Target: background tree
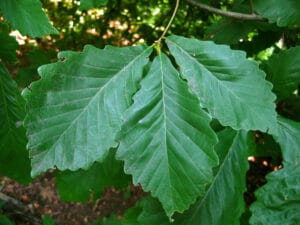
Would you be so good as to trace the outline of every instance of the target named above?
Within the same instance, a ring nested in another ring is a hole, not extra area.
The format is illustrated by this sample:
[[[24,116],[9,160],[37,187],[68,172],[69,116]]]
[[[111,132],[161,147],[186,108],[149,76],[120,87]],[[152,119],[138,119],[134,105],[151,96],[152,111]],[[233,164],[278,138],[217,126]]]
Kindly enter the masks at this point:
[[[219,224],[296,224],[300,222],[299,208],[300,110],[299,88],[300,78],[299,47],[300,3],[296,0],[277,1],[273,0],[201,1],[192,0],[172,1],[163,0],[149,1],[113,0],[109,1],[69,0],[62,1],[14,0],[1,0],[0,5],[0,91],[0,118],[1,173],[24,183],[52,168],[56,169],[57,185],[61,198],[67,201],[88,201],[92,190],[94,201],[101,196],[104,186],[113,185],[119,188],[126,187],[129,181],[141,186],[148,196],[126,213],[120,221],[114,217],[98,221],[105,224],[111,222],[115,224],[183,224],[194,225]],[[267,183],[256,192],[256,202],[246,204],[243,195],[246,189],[246,174],[249,168],[248,161],[249,156],[267,156],[280,163],[278,168],[267,176]],[[26,36],[11,37],[13,29]]]

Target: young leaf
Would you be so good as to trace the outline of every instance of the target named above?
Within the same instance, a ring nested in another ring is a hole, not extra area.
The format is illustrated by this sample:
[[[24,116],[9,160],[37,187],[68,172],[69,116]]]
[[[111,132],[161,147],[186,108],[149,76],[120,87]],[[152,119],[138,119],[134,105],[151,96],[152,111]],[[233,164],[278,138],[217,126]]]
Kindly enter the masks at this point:
[[[140,91],[134,96],[134,103],[125,114],[125,120],[120,137],[120,145],[117,151],[117,158],[125,161],[125,172],[133,175],[133,180],[134,184],[141,183],[145,191],[151,191],[152,195],[159,198],[168,216],[171,217],[175,211],[181,212],[187,209],[191,203],[193,203],[197,197],[203,195],[206,187],[212,180],[212,168],[217,165],[218,160],[213,148],[217,141],[216,135],[209,125],[210,118],[200,107],[197,98],[191,94],[188,90],[187,84],[181,80],[178,73],[165,54],[161,54],[154,59],[149,72],[146,77],[142,82]]]
[[[104,6],[107,4],[108,0],[80,0],[80,9],[83,10],[87,10],[92,8],[96,8]]]
[[[45,35],[52,34],[57,34],[58,32],[51,24],[49,20],[43,10],[41,2],[38,0],[0,0],[0,9],[5,19],[8,20],[13,28],[19,30],[22,34],[31,36],[32,37],[41,37]]]
[[[273,23],[276,22],[278,26],[282,27],[283,26],[291,26],[295,25],[296,26],[300,24],[300,1],[298,0],[254,0],[253,3],[255,10],[256,11],[262,16],[268,19],[269,19],[269,23]]]
[[[235,129],[256,130],[266,131],[269,129],[271,133],[277,133],[275,103],[274,105],[275,96],[271,91],[272,85],[264,79],[265,75],[259,68],[256,62],[247,60],[244,52],[231,50],[228,46],[222,45],[217,45],[209,41],[201,41],[194,39],[190,39],[178,36],[172,36],[167,38],[167,43],[170,50],[180,68],[183,77],[188,80],[191,91],[195,93],[200,99],[202,105],[208,108],[209,112],[225,126],[230,126]]]
[[[267,75],[267,79],[272,82],[273,86],[273,90],[276,94],[279,99],[285,98],[292,94],[297,88],[300,83],[300,46],[292,48],[285,51],[283,51],[278,54],[273,55],[270,59],[263,64],[263,68]]]
[[[299,211],[300,199],[300,169],[299,165],[290,165],[278,171],[273,172],[267,176],[267,184],[260,188],[255,194],[257,201],[251,205],[250,210],[251,208],[252,216],[250,219],[250,225],[276,225],[289,224],[293,225],[300,224],[300,215]]]
[[[114,139],[116,133],[121,125],[121,116],[131,103],[133,94],[137,89],[137,82],[142,78],[144,66],[148,63],[148,57],[151,52],[150,48],[140,46],[120,48],[107,46],[103,51],[91,46],[85,46],[83,53],[63,52],[59,54],[60,62],[43,66],[38,69],[42,79],[31,85],[32,92],[27,91],[26,97],[28,102],[27,107],[28,114],[25,119],[29,141],[28,145],[32,159],[32,175],[35,176],[46,170],[55,166],[61,170],[76,170],[80,168],[88,168],[94,161],[103,161],[107,155],[110,148],[117,145]]]
[[[26,145],[27,141],[24,128],[22,125],[22,121],[25,115],[24,108],[24,101],[21,97],[19,91],[15,82],[11,78],[7,70],[4,65],[0,62],[0,174],[8,176],[22,183],[27,183],[31,180],[30,175],[30,162]]]
[[[220,159],[220,165],[216,172],[213,183],[211,185],[207,190],[204,196],[197,201],[187,212],[175,218],[175,225],[221,225],[225,224],[236,225],[240,225],[240,217],[244,210],[245,206],[243,194],[246,190],[246,181],[245,177],[249,166],[247,158],[251,150],[254,146],[251,135],[244,132],[236,132],[227,128],[219,133],[219,142],[215,147]]]
[[[104,188],[111,185],[117,188],[127,187],[130,180],[130,177],[124,174],[123,169],[123,164],[119,161],[115,160],[114,156],[115,156],[114,152],[111,149],[108,157],[101,163],[95,162],[93,166],[86,171],[85,170],[71,171],[56,172],[56,182],[59,194],[61,199],[65,201],[74,201],[85,202],[89,200],[92,194],[94,200],[98,199],[102,194]]]
[[[276,141],[280,144],[282,152],[284,163],[285,165],[289,164],[293,165],[298,166],[300,165],[300,123],[282,117],[278,117],[278,137],[275,137]]]

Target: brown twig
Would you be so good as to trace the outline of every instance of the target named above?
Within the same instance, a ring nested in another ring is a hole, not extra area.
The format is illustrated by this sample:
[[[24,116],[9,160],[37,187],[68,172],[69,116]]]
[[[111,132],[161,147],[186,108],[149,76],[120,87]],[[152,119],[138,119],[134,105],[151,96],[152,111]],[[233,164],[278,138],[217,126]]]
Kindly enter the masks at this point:
[[[29,212],[28,207],[21,202],[16,199],[4,194],[5,193],[0,192],[0,200],[4,201],[5,203],[4,207],[3,205],[3,210],[9,214],[14,215],[16,215],[20,217],[26,221],[30,222],[30,224],[35,225],[42,225],[42,224],[41,220],[37,218]]]
[[[189,3],[193,5],[198,7],[198,8],[206,10],[225,17],[228,17],[241,20],[246,20],[263,21],[267,21],[264,18],[256,14],[247,14],[235,12],[229,11],[224,11],[199,2],[195,0],[185,0]]]
[[[249,0],[251,10],[251,14],[255,14],[254,11],[254,7],[253,0]]]

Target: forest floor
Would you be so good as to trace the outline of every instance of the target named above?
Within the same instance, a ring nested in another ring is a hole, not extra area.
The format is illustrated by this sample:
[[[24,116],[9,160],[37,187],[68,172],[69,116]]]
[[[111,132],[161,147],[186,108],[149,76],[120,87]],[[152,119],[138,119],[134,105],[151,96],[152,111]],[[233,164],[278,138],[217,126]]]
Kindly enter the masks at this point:
[[[10,207],[2,208],[2,213],[9,217],[18,224],[21,223],[24,225],[37,225],[41,224],[43,215],[48,214],[54,219],[57,225],[83,225],[88,224],[100,216],[108,216],[115,213],[119,218],[125,212],[127,208],[131,207],[141,198],[145,195],[141,188],[129,184],[129,195],[121,190],[117,190],[112,187],[107,187],[104,192],[103,196],[95,202],[81,203],[67,203],[60,200],[57,192],[53,172],[50,171],[41,176],[28,185],[22,185],[6,177],[0,177],[0,194],[6,196],[12,200]],[[248,206],[255,200],[254,191],[266,182],[265,178],[266,174],[274,170],[274,165],[271,164],[269,158],[256,158],[255,160],[249,161],[250,169],[247,174],[247,190],[244,195],[245,201]],[[15,207],[19,205],[21,207]]]

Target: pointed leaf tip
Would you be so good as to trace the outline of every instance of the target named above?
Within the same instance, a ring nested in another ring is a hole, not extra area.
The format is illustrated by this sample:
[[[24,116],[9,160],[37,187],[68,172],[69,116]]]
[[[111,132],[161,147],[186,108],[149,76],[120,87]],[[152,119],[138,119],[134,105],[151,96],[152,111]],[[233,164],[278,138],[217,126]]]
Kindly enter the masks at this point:
[[[218,158],[212,147],[217,143],[217,137],[209,125],[210,119],[206,112],[202,110],[196,97],[189,92],[187,84],[179,77],[179,73],[173,66],[167,56],[161,53],[154,60],[148,73],[141,83],[141,88],[134,97],[134,103],[125,113],[125,122],[122,127],[120,143],[117,153],[117,158],[125,161],[125,173],[132,174],[134,184],[141,183],[145,191],[151,191],[152,195],[158,198],[170,219],[175,211],[182,212],[188,208],[190,204],[194,202],[198,196],[204,195],[205,189],[212,179],[212,168],[218,164]]]

